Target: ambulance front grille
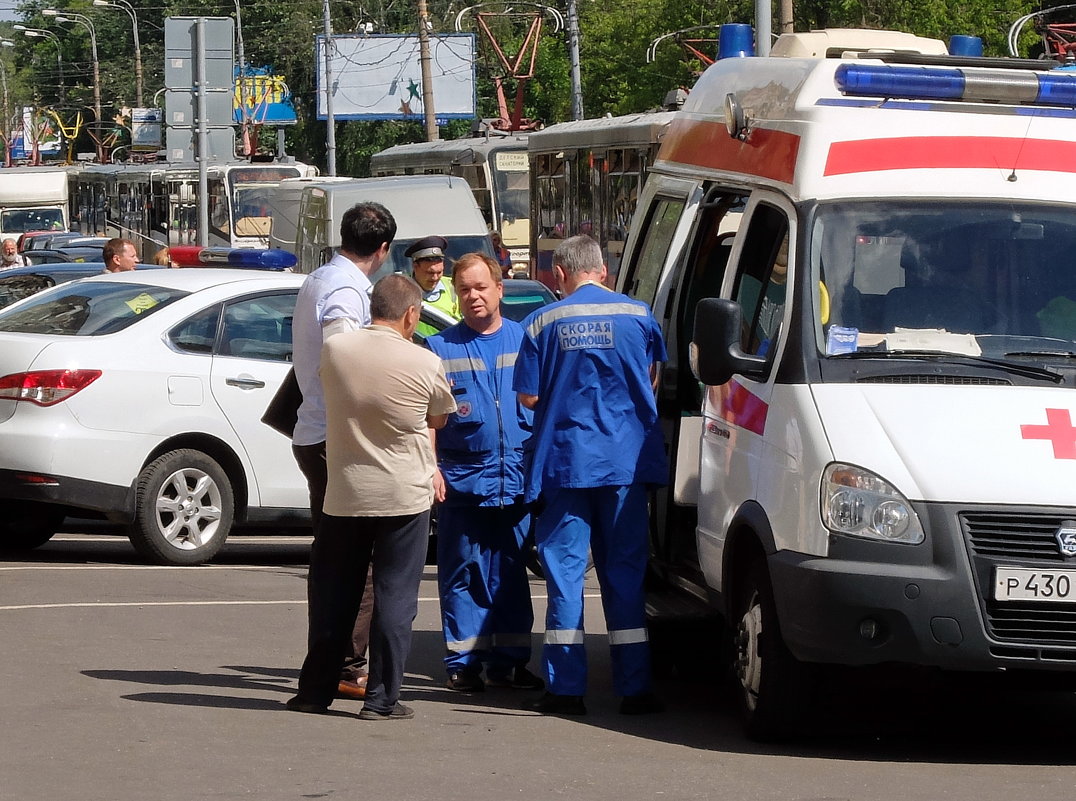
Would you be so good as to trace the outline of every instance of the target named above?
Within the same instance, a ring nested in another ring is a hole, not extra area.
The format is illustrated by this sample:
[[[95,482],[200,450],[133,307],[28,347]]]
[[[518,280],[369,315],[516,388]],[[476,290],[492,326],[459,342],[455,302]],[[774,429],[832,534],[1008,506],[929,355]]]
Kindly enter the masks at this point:
[[[999,513],[962,513],[960,517],[974,556],[997,559],[1042,560],[1059,562],[1064,560],[1055,536],[1063,520],[1068,519],[1061,514]]]
[[[1076,646],[1076,608],[1066,605],[1051,605],[1022,602],[1000,602],[993,599],[994,568],[999,565],[1016,566],[1054,565],[1072,563],[1062,556],[1056,535],[1063,522],[1076,518],[1076,510],[1050,512],[963,512],[959,516],[968,547],[989,635],[1001,641],[1069,646]]]
[[[1000,378],[968,376],[946,375],[896,374],[892,375],[872,375],[860,376],[855,380],[859,383],[912,384],[969,385],[1011,385],[1010,381]]]

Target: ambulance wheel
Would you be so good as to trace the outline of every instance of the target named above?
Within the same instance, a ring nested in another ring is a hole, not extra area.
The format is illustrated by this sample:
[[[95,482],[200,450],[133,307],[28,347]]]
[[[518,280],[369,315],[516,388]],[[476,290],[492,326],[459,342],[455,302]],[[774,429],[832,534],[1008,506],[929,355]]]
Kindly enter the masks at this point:
[[[777,739],[795,734],[802,719],[803,711],[810,697],[810,667],[795,658],[783,642],[777,617],[772,587],[764,559],[753,562],[739,589],[734,615],[732,635],[732,655],[739,705],[747,733],[753,739],[763,741]]]

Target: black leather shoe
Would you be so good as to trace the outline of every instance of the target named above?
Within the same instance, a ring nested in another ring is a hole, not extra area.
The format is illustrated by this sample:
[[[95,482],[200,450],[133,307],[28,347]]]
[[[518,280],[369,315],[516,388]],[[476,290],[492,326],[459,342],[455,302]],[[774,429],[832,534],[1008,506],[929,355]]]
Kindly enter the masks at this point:
[[[620,702],[619,713],[626,715],[637,715],[658,713],[664,711],[664,707],[660,700],[652,693],[648,692],[636,695],[626,696]]]
[[[480,692],[485,690],[485,684],[480,675],[477,671],[467,669],[452,672],[448,677],[446,683],[446,687],[451,690],[462,692]]]
[[[586,710],[582,696],[566,695],[559,695],[547,692],[537,699],[524,704],[523,709],[544,714],[579,715],[586,715]]]
[[[540,690],[544,688],[544,681],[530,671],[524,666],[519,666],[503,676],[491,676],[487,675],[486,684],[490,687],[535,690]]]
[[[318,714],[325,714],[328,710],[328,706],[313,703],[305,701],[298,696],[294,696],[288,700],[285,705],[288,710],[305,713]]]

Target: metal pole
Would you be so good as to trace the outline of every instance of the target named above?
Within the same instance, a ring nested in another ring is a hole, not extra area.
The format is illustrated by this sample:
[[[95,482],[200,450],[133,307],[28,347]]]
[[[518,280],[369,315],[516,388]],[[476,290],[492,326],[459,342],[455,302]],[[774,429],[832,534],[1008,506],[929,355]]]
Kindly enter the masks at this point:
[[[578,10],[576,0],[568,0],[568,29],[570,64],[571,94],[571,100],[572,120],[578,120],[584,119],[584,112],[581,82],[579,28]]]
[[[246,66],[240,4],[239,0],[234,0],[236,15],[237,37],[239,69],[239,92],[241,112],[240,116],[241,124],[241,131],[244,155],[250,155],[254,150],[248,146],[247,137],[247,126],[246,79]]]
[[[11,131],[9,107],[9,100],[6,67],[0,59],[0,76],[3,80],[3,120],[4,160],[4,167],[11,167],[10,142]],[[5,42],[5,46],[9,43]]]
[[[205,17],[198,17],[196,21],[195,34],[196,32],[195,85],[197,92],[197,137],[196,158],[198,165],[198,244],[203,247],[208,246],[209,219],[208,206],[208,163],[209,143],[208,138],[207,73],[205,29]]]
[[[426,0],[418,0],[420,59],[422,86],[422,95],[427,141],[433,142],[439,140],[439,133],[436,121],[432,82],[432,73],[429,40],[429,30],[430,26]]]
[[[323,0],[324,44],[325,99],[326,119],[326,151],[327,171],[329,176],[336,176],[336,154],[335,121],[333,105],[333,83],[331,57],[333,44],[329,0]]]
[[[772,20],[772,7],[771,0],[756,0],[756,22],[755,26],[756,36],[756,52],[758,56],[763,57],[769,56],[771,44]]]

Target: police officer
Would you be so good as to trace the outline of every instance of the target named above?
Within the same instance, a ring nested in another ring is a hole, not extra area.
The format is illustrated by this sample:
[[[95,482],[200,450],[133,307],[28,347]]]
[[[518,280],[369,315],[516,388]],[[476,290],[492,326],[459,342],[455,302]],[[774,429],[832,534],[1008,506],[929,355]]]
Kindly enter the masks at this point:
[[[502,276],[498,263],[482,253],[470,253],[457,260],[452,278],[464,321],[426,339],[426,345],[441,358],[458,407],[444,428],[436,432],[435,440],[439,471],[435,476],[435,496],[441,503],[438,513],[437,563],[449,689],[467,692],[483,691],[486,685],[541,690],[543,682],[526,668],[531,656],[532,607],[522,549],[530,524],[529,508],[523,501],[523,446],[530,433],[531,412],[520,405],[512,387],[512,375],[523,331],[519,324],[501,316]]]
[[[460,320],[457,298],[450,279],[444,275],[444,253],[447,247],[447,240],[440,236],[429,236],[415,242],[405,250],[405,256],[412,260],[413,276],[423,291],[423,304],[436,309],[455,320]],[[437,333],[437,329],[421,321],[416,331],[424,337]]]
[[[587,676],[583,621],[583,586],[589,546],[599,580],[611,651],[614,688],[623,698],[618,711],[626,715],[660,711],[661,705],[651,690],[650,654],[644,612],[644,578],[648,555],[648,489],[666,483],[667,470],[654,393],[658,365],[667,357],[658,325],[646,304],[605,288],[606,270],[598,243],[583,234],[566,240],[553,253],[553,271],[565,299],[536,310],[523,323],[524,332],[513,383],[523,405],[534,409],[533,460],[527,474],[527,499],[541,493],[545,505],[536,522],[535,539],[549,589],[543,655],[548,691],[524,708],[551,714],[585,714],[584,696]]]

